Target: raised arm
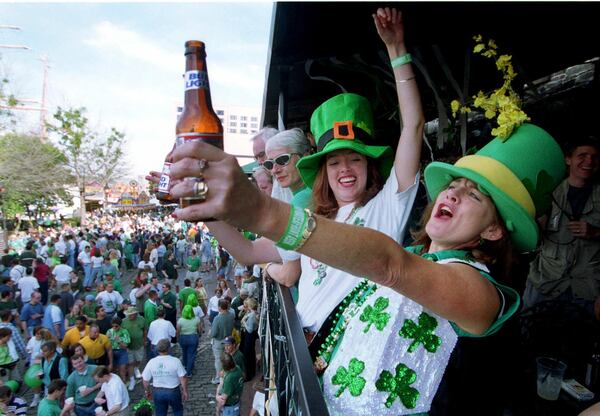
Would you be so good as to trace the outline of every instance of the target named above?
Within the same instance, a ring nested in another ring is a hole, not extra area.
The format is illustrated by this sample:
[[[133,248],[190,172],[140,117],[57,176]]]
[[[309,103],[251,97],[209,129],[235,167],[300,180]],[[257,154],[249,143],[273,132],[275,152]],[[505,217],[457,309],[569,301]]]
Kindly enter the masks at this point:
[[[402,124],[402,131],[396,151],[394,167],[400,192],[405,190],[413,184],[420,165],[420,156],[423,136],[424,118],[420,96],[413,68],[408,58],[408,54],[404,39],[404,24],[401,12],[391,8],[379,8],[373,17],[378,34],[385,45],[392,64],[395,79]]]

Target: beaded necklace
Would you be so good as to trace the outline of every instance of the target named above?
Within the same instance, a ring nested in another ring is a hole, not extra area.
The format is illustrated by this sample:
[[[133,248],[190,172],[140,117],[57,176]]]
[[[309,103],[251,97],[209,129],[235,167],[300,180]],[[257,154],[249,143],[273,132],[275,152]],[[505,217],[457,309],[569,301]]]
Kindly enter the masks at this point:
[[[364,279],[361,283],[356,286],[344,299],[338,307],[335,316],[336,322],[328,336],[324,340],[318,351],[318,355],[315,361],[315,369],[320,372],[324,371],[331,359],[335,350],[349,323],[365,302],[377,289],[377,285],[368,281],[370,280]]]
[[[309,262],[313,270],[316,270],[317,276],[313,282],[313,285],[317,286],[321,284],[323,280],[327,277],[327,273],[328,265],[325,264],[311,258]],[[347,224],[351,220],[361,207],[354,206],[346,218],[343,222]],[[354,225],[364,226],[364,221],[357,218],[354,223]]]

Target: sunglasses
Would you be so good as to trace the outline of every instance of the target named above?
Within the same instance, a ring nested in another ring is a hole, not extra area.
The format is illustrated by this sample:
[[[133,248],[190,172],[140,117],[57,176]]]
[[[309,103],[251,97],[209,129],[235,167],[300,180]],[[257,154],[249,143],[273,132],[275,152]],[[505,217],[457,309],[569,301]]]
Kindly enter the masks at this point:
[[[292,155],[297,154],[299,153],[285,153],[280,155],[273,159],[268,159],[264,161],[262,166],[268,170],[270,171],[274,168],[275,164],[276,164],[283,167],[289,164],[291,160]]]

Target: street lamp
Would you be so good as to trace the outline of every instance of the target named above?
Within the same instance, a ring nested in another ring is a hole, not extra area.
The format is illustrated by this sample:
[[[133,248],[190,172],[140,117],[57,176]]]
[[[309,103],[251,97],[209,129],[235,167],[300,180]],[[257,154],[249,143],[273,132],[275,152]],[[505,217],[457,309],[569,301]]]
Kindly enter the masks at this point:
[[[106,184],[103,189],[104,193],[104,209],[107,209],[108,205],[108,196],[111,190],[110,186],[107,184]]]

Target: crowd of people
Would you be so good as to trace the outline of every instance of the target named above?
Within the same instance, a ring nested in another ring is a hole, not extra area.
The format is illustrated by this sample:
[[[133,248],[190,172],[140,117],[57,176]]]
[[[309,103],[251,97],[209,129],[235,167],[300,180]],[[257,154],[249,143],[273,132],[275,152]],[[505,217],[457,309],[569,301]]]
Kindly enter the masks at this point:
[[[36,407],[38,415],[126,415],[146,411],[150,402],[130,403],[130,392],[143,387],[145,397],[151,400],[156,415],[166,415],[170,406],[175,415],[183,415],[183,402],[188,396],[188,379],[195,374],[195,364],[201,336],[211,336],[215,354],[213,382],[216,386],[218,409],[238,408],[244,380],[251,380],[256,372],[255,343],[257,336],[259,287],[252,268],[238,266],[228,253],[202,227],[157,214],[111,214],[97,210],[91,214],[85,227],[39,228],[13,235],[1,259],[0,312],[0,384],[0,414],[21,415]],[[212,296],[206,290],[204,279],[217,275],[217,287]],[[28,388],[34,393],[27,404],[18,392]]]

